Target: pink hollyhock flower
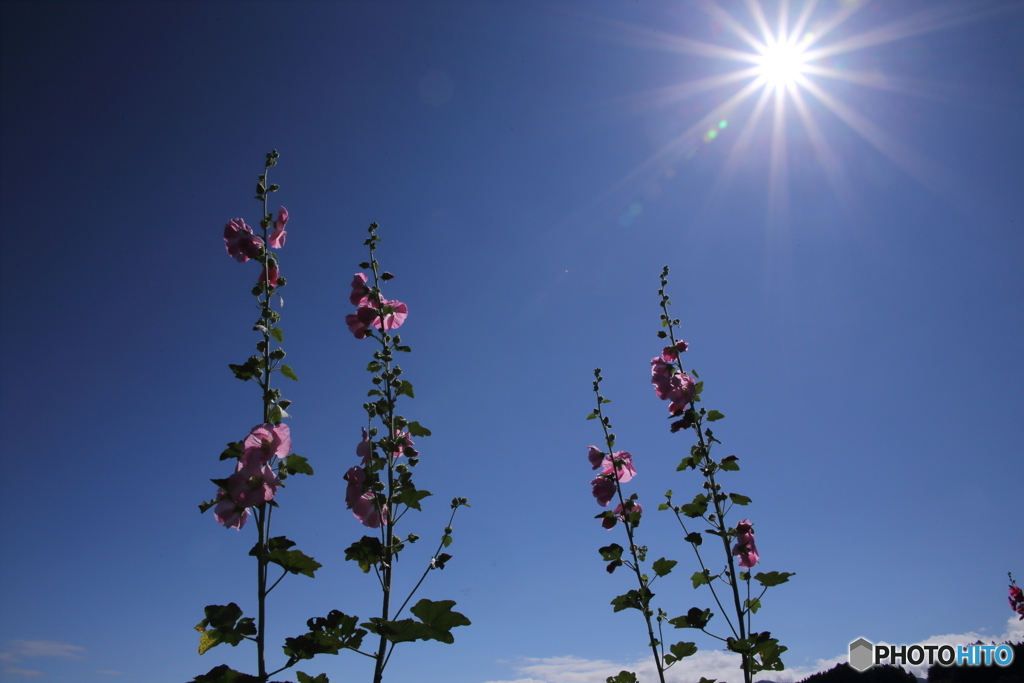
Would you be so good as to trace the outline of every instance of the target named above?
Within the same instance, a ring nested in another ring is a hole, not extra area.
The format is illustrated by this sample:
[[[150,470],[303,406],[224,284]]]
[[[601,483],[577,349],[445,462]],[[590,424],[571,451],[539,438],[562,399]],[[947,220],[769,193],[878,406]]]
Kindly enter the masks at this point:
[[[637,502],[625,500],[626,508],[622,502],[614,509],[615,518],[604,518],[601,525],[606,529],[610,529],[615,526],[616,520],[626,522],[626,515],[635,512],[642,514],[643,507]]]
[[[408,316],[408,309],[406,304],[396,300],[388,300],[384,299],[382,303],[381,308],[390,306],[394,311],[383,315],[383,330],[389,330],[396,329],[402,325]],[[381,316],[375,316],[372,320],[372,325],[378,329],[382,329]]]
[[[345,319],[346,324],[350,332],[352,332],[357,339],[362,339],[369,335],[370,322],[376,316],[376,312],[372,309],[367,307],[359,307],[355,313],[347,315]]]
[[[1009,588],[1009,594],[1008,598],[1011,608],[1020,615],[1020,620],[1024,620],[1024,591],[1014,583],[1011,576],[1011,584]]]
[[[596,499],[599,505],[603,507],[607,507],[614,496],[616,492],[616,487],[614,482],[604,476],[599,476],[591,481],[592,489],[592,494]]]
[[[282,248],[285,243],[287,233],[285,230],[289,217],[287,209],[282,206],[279,210],[275,224],[274,230],[269,237],[269,243],[272,248]]]
[[[350,297],[350,304],[357,306],[366,306],[369,302],[368,297],[369,289],[366,285],[368,278],[364,273],[356,273],[351,284],[352,290]]]
[[[241,263],[257,257],[263,245],[262,238],[254,235],[251,228],[241,219],[233,219],[224,226],[224,240],[227,253]]]
[[[376,495],[373,491],[363,491],[364,484],[366,479],[365,471],[360,467],[354,466],[343,476],[348,483],[346,491],[346,503],[348,508],[352,510],[356,518],[365,526],[372,528],[379,528],[387,515],[387,506],[379,507]]]
[[[279,269],[275,260],[269,260],[270,265],[269,272],[270,270],[269,287],[276,287],[278,282],[279,274]],[[267,267],[263,267],[259,278],[258,282],[263,283],[267,283],[268,280],[267,275]]]
[[[752,524],[748,518],[738,523],[736,527],[738,534],[736,538],[736,543],[731,554],[739,556],[739,563],[742,568],[749,569],[754,567],[759,560],[759,555],[754,540],[754,535],[752,529]]]
[[[400,430],[396,432],[397,445],[397,451],[392,454],[395,457],[399,457],[403,455],[410,457],[415,457],[420,454],[413,447],[413,442],[409,434]]]
[[[238,506],[247,508],[260,505],[273,499],[279,486],[278,476],[270,466],[261,460],[261,452],[253,451],[244,455],[239,459],[235,473],[228,478],[228,493]]]
[[[588,458],[592,466],[592,469],[598,469],[601,465],[604,459],[605,454],[594,446],[588,446]]]
[[[361,458],[363,466],[369,465],[371,459],[372,451],[371,443],[366,429],[362,427],[362,439],[356,448],[356,455]]]
[[[611,479],[617,474],[618,481],[621,483],[628,483],[636,474],[632,459],[633,457],[629,452],[619,451],[612,454],[605,455],[601,463],[602,467],[602,475],[607,476]]]
[[[652,383],[655,388],[656,395],[661,399],[670,401],[669,412],[674,415],[682,411],[693,398],[696,386],[692,377],[685,373],[677,373],[674,367],[661,358],[653,358],[651,362],[652,370]]]
[[[226,528],[232,528],[239,530],[243,527],[249,515],[249,509],[247,508],[238,506],[231,498],[224,489],[218,489],[217,496],[218,501],[214,510],[214,514],[217,521]]]
[[[667,346],[662,350],[661,359],[667,363],[678,360],[679,356],[679,353],[688,351],[688,342],[680,341],[673,346]]]
[[[265,423],[254,427],[244,441],[244,447],[245,455],[255,452],[259,454],[260,463],[265,464],[273,457],[284,458],[290,453],[292,446],[289,425]]]

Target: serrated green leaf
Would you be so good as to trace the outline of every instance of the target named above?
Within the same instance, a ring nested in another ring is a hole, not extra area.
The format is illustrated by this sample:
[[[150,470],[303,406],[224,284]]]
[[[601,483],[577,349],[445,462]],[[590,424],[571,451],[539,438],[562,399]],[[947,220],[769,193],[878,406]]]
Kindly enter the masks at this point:
[[[397,390],[396,395],[406,395],[411,398],[415,398],[413,386],[410,382],[406,380],[402,380]]]
[[[224,460],[234,458],[240,458],[244,453],[244,449],[243,442],[239,441],[240,442],[232,442],[227,444],[227,448],[221,453],[219,460],[223,461]]]
[[[716,410],[710,410],[707,414],[707,421],[712,422],[725,418],[724,414]]]
[[[709,573],[707,569],[700,572],[695,572],[691,577],[692,584],[695,589],[701,585],[710,583],[709,577]]]
[[[746,496],[739,494],[734,493],[730,493],[729,496],[730,500],[735,504],[740,505],[746,505],[753,501],[752,499]]]
[[[635,673],[623,670],[618,675],[612,676],[606,678],[606,683],[639,683]]]
[[[269,561],[280,566],[288,572],[292,573],[305,575],[314,579],[316,570],[320,569],[323,565],[298,550],[287,550],[279,549],[270,551],[268,558]]]
[[[740,468],[737,462],[738,460],[737,456],[731,455],[723,459],[720,464],[721,469],[728,471],[739,471]]]
[[[759,610],[761,606],[761,602],[759,598],[744,600],[744,607],[748,609],[751,613],[755,613]]]
[[[431,436],[431,431],[428,429],[422,426],[416,421],[408,422],[407,428],[409,435],[417,437],[427,437]]]
[[[753,578],[759,582],[763,586],[768,587],[782,584],[788,582],[790,576],[796,575],[795,573],[787,572],[781,572],[773,571],[766,573],[757,573]]]
[[[282,343],[284,338],[283,331],[281,327],[275,327],[270,330],[270,334],[277,342]]]
[[[597,418],[597,417],[596,413],[592,412],[584,419],[588,420],[592,420]]]
[[[698,650],[695,643],[681,641],[669,647],[670,651],[677,661],[695,654]]]
[[[307,458],[295,454],[291,454],[284,459],[282,465],[289,475],[299,474],[314,475],[313,469],[308,463]]]
[[[410,612],[421,620],[427,633],[420,637],[424,640],[436,640],[450,644],[454,642],[454,638],[450,632],[454,627],[471,625],[471,621],[462,614],[451,610],[457,604],[451,600],[433,601],[422,599],[411,608]]]
[[[673,560],[668,560],[664,558],[661,558],[652,564],[652,568],[657,576],[664,576],[670,573],[672,569],[678,562]]]
[[[429,491],[412,489],[406,489],[393,498],[397,503],[406,505],[412,509],[421,510],[420,501],[423,499],[432,495]]]
[[[197,676],[189,683],[263,683],[260,678],[239,672],[232,669],[226,665],[220,665],[210,670],[207,674]]]
[[[298,381],[298,377],[290,366],[286,364],[281,364],[280,369],[282,375],[294,381]]]
[[[329,679],[327,678],[326,674],[322,673],[313,678],[301,671],[296,671],[297,683],[329,683]]]

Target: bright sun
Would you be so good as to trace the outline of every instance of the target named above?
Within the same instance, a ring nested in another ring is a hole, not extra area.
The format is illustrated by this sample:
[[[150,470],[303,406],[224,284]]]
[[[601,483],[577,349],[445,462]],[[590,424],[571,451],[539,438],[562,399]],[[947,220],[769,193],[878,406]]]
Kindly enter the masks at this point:
[[[785,88],[794,84],[803,72],[805,57],[802,49],[797,45],[790,43],[776,43],[765,48],[758,61],[758,72],[768,87],[780,87]]]

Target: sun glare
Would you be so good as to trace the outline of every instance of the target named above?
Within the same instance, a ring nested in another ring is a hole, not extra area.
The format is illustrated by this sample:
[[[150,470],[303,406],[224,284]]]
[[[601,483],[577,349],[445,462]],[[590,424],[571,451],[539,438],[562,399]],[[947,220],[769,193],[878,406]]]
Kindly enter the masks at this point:
[[[805,59],[803,50],[798,45],[791,43],[777,43],[767,47],[762,53],[758,65],[758,73],[769,87],[787,87],[793,85],[802,73]]]
[[[639,44],[650,45],[652,40],[663,49],[737,63],[738,68],[680,83],[650,93],[652,105],[706,96],[707,108],[691,124],[615,185],[620,189],[647,173],[674,171],[674,164],[694,158],[702,147],[729,140],[727,156],[709,196],[721,196],[733,175],[746,165],[752,151],[768,155],[768,211],[771,222],[787,214],[789,141],[802,134],[837,196],[852,211],[856,204],[840,159],[842,152],[827,134],[841,122],[922,184],[935,190],[930,163],[839,96],[851,85],[883,91],[917,95],[927,90],[925,86],[875,68],[857,68],[858,60],[846,57],[874,47],[970,22],[996,11],[978,11],[973,3],[935,3],[907,16],[858,31],[843,30],[843,25],[862,8],[877,5],[867,0],[842,0],[827,4],[816,0],[745,0],[747,16],[739,19],[713,0],[700,0],[700,5],[718,31],[723,30],[734,37],[723,41],[709,42],[665,34],[653,38],[649,30],[623,26]],[[640,204],[635,204],[637,210],[619,217],[624,226],[639,214]],[[778,12],[765,12],[765,3]],[[798,122],[803,133],[787,121]]]

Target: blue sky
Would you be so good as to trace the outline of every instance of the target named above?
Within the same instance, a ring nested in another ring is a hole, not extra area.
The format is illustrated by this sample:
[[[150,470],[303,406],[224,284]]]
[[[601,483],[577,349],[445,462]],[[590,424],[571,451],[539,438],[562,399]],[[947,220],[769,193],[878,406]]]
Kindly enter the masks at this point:
[[[203,605],[233,601],[254,609],[253,529],[227,531],[195,506],[212,496],[220,451],[260,420],[260,397],[226,369],[252,352],[250,289],[259,269],[226,256],[220,231],[230,217],[259,221],[251,190],[267,150],[280,150],[278,199],[292,214],[284,257],[286,350],[301,381],[290,388],[294,450],[310,459],[317,475],[283,490],[275,527],[324,565],[316,580],[291,576],[270,596],[270,644],[303,631],[305,619],[336,609],[367,618],[375,607],[374,581],[342,556],[363,530],[345,507],[343,473],[354,464],[372,347],[347,333],[348,288],[369,222],[380,223],[382,265],[397,276],[386,292],[410,306],[402,337],[414,350],[402,365],[417,391],[403,413],[434,430],[422,443],[418,485],[437,494],[406,527],[429,540],[439,535],[451,496],[466,496],[474,506],[457,517],[452,561],[425,584],[424,597],[455,600],[474,625],[455,630],[455,645],[413,644],[397,650],[388,678],[428,682],[604,681],[600,668],[644,661],[643,621],[634,613],[613,613],[608,601],[629,587],[625,575],[607,576],[596,548],[621,539],[595,522],[586,447],[601,438],[590,412],[592,368],[600,365],[620,446],[633,453],[639,475],[628,485],[650,509],[639,531],[653,553],[681,561],[677,573],[657,583],[657,603],[674,615],[712,600],[688,584],[696,563],[669,515],[652,512],[666,488],[693,496],[701,481],[674,470],[691,437],[671,434],[649,382],[649,359],[657,353],[657,274],[666,263],[690,365],[706,380],[705,405],[727,414],[715,433],[744,466],[729,485],[748,496],[764,570],[797,572],[791,583],[770,592],[754,623],[789,647],[785,662],[803,672],[841,656],[854,638],[909,644],[945,634],[1007,634],[1006,571],[1024,572],[1020,539],[1024,362],[1024,132],[1024,5],[1018,2],[818,1],[805,24],[825,52],[807,66],[807,85],[780,99],[731,99],[754,79],[727,76],[750,66],[720,49],[752,53],[729,19],[756,35],[758,24],[748,4],[603,0],[592,2],[3,2],[0,6],[2,215],[0,365],[5,485],[0,507],[0,676],[4,680],[159,682],[188,679],[222,662],[252,670],[251,647],[196,652]],[[342,680],[369,678],[368,659],[320,657],[304,670]],[[399,583],[414,581],[434,542],[400,566]],[[768,22],[777,26],[778,3],[763,3]],[[791,23],[806,5],[792,0]]]

